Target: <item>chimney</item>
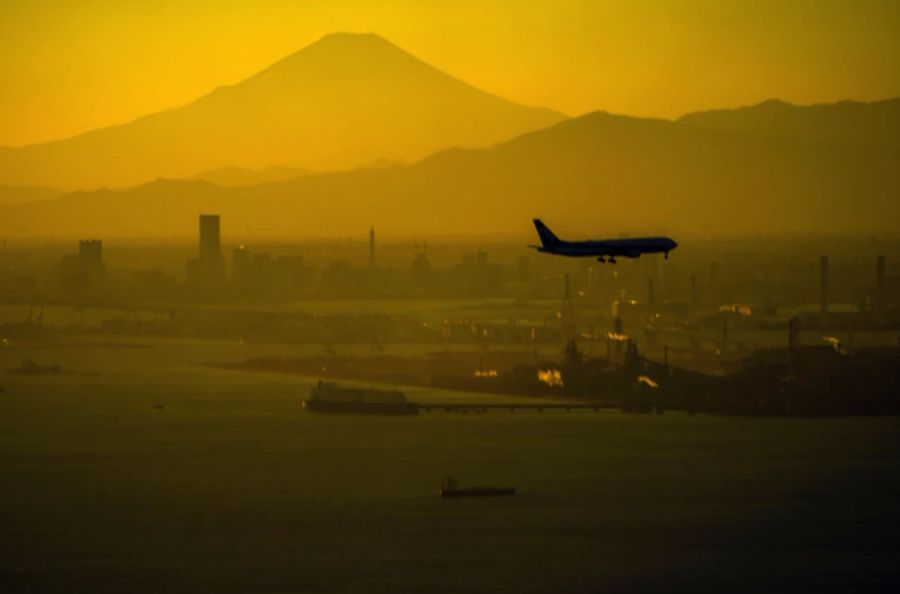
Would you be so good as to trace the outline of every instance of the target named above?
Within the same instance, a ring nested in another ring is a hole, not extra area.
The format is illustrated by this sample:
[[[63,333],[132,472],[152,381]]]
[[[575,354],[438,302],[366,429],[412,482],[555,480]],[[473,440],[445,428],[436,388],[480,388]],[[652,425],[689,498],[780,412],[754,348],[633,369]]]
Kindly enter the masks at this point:
[[[885,272],[886,260],[884,255],[878,255],[876,258],[876,283],[875,308],[876,312],[880,313],[884,311],[885,293]]]
[[[570,278],[569,274],[564,274],[564,293],[562,305],[560,313],[561,330],[564,346],[566,346],[577,338],[577,330],[575,324],[575,319],[574,310],[571,298],[570,282]]]
[[[829,305],[828,298],[828,271],[829,262],[827,254],[820,256],[820,308],[821,314],[826,315],[828,314]]]
[[[708,295],[706,299],[715,303],[720,303],[723,295],[721,272],[721,267],[719,262],[711,262],[709,265],[709,282]]]
[[[788,322],[788,346],[791,351],[798,345],[799,331],[799,321],[797,317],[792,317]]]

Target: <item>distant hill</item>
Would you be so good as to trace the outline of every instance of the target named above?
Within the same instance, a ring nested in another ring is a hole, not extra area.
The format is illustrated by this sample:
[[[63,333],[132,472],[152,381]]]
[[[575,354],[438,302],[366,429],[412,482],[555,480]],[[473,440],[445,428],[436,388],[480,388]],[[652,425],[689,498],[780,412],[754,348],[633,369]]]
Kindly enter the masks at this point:
[[[310,173],[307,169],[282,165],[278,165],[259,170],[230,166],[203,172],[196,175],[190,179],[206,181],[217,185],[228,186],[236,186],[257,185],[265,183],[284,181],[301,177]]]
[[[831,139],[865,144],[872,143],[895,142],[900,134],[900,98],[868,103],[849,101],[808,106],[797,106],[777,100],[770,100],[757,105],[733,109],[705,111],[686,115],[679,119],[678,123],[710,129],[749,132],[809,140],[822,140]]]
[[[851,136],[837,140],[830,135],[772,137],[765,129],[702,125],[688,117],[678,121],[634,118],[597,112],[535,131],[488,149],[443,151],[410,166],[310,175],[289,181],[250,187],[223,188],[199,182],[158,182],[123,192],[79,192],[49,203],[0,208],[0,234],[48,234],[61,232],[95,236],[195,235],[198,212],[221,212],[224,237],[272,236],[302,238],[359,234],[373,224],[383,231],[403,234],[530,233],[530,218],[540,216],[560,234],[574,236],[664,232],[718,235],[737,233],[900,231],[900,140],[889,132],[853,135],[851,126],[834,124]],[[791,107],[802,121],[820,107]],[[783,129],[803,128],[788,122]]]
[[[482,91],[437,70],[374,34],[331,34],[234,86],[222,87],[186,106],[150,115],[126,124],[100,129],[64,140],[16,148],[0,147],[0,185],[44,185],[74,189],[128,186],[159,178],[189,178],[198,172],[233,166],[258,170],[286,162],[321,171],[354,168],[379,159],[416,160],[443,148],[487,146],[560,121],[566,116],[549,110],[522,106]]]
[[[0,186],[0,205],[9,204],[17,204],[31,202],[36,202],[56,198],[64,194],[65,192],[51,188],[32,186]]]

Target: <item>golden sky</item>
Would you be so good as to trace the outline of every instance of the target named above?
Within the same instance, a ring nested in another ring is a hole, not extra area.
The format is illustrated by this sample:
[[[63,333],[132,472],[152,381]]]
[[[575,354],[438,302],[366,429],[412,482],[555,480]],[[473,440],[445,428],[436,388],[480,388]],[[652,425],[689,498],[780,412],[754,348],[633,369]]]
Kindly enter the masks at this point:
[[[257,0],[0,0],[0,145],[17,145],[59,138],[183,104],[220,85],[233,84],[333,31],[375,32],[435,66],[478,87],[519,102],[550,107],[575,115],[598,109],[627,114],[672,117],[697,109],[743,105],[775,97],[798,103],[826,102],[847,98],[871,100],[900,95],[900,0],[696,0],[692,1],[516,0]]]

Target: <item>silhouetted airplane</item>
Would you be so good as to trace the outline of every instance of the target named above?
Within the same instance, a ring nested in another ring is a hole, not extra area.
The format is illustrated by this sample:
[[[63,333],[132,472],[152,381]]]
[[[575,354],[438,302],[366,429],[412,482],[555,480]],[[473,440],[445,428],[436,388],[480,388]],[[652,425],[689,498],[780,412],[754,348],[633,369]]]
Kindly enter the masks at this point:
[[[651,237],[577,241],[569,241],[561,240],[539,219],[533,220],[541,241],[541,246],[529,245],[538,251],[557,255],[575,257],[597,257],[597,261],[615,263],[617,256],[631,258],[637,258],[646,253],[663,253],[667,259],[669,251],[676,248],[678,244],[669,237]]]

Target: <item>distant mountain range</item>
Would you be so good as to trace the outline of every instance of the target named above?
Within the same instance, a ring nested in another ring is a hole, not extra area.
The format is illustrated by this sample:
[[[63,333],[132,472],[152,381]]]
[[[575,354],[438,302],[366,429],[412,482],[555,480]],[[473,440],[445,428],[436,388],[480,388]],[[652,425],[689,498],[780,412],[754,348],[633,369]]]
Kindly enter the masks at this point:
[[[897,132],[900,99],[871,103],[843,103],[802,107],[772,101],[742,109],[691,114],[676,121],[627,117],[598,112],[565,121],[488,148],[444,150],[411,165],[307,175],[290,180],[253,186],[223,187],[200,181],[159,181],[123,191],[76,192],[51,201],[0,208],[0,235],[191,236],[196,233],[196,215],[203,211],[223,214],[223,236],[242,239],[257,236],[304,238],[360,234],[372,224],[385,231],[401,234],[530,233],[530,217],[539,216],[561,233],[571,235],[664,232],[711,234],[808,231],[821,232],[897,231],[900,218],[900,138]]]
[[[869,103],[845,101],[839,103],[807,106],[798,106],[777,100],[770,100],[755,106],[693,113],[682,117],[678,121],[692,126],[725,131],[741,131],[813,141],[828,141],[859,142],[865,144],[884,142],[895,143],[900,135],[900,102],[896,99]]]
[[[522,106],[475,88],[424,63],[375,34],[331,34],[236,85],[222,87],[185,106],[144,117],[130,123],[96,130],[63,140],[14,148],[0,146],[0,185],[43,186],[71,189],[130,186],[159,178],[190,178],[199,172],[231,167],[259,170],[281,164],[321,171],[353,168],[382,159],[416,160],[447,147],[484,147],[563,120],[565,115],[549,110]]]
[[[304,168],[281,165],[277,165],[258,170],[233,166],[220,168],[199,173],[190,179],[204,181],[223,186],[244,186],[283,181],[300,177],[311,173]]]

